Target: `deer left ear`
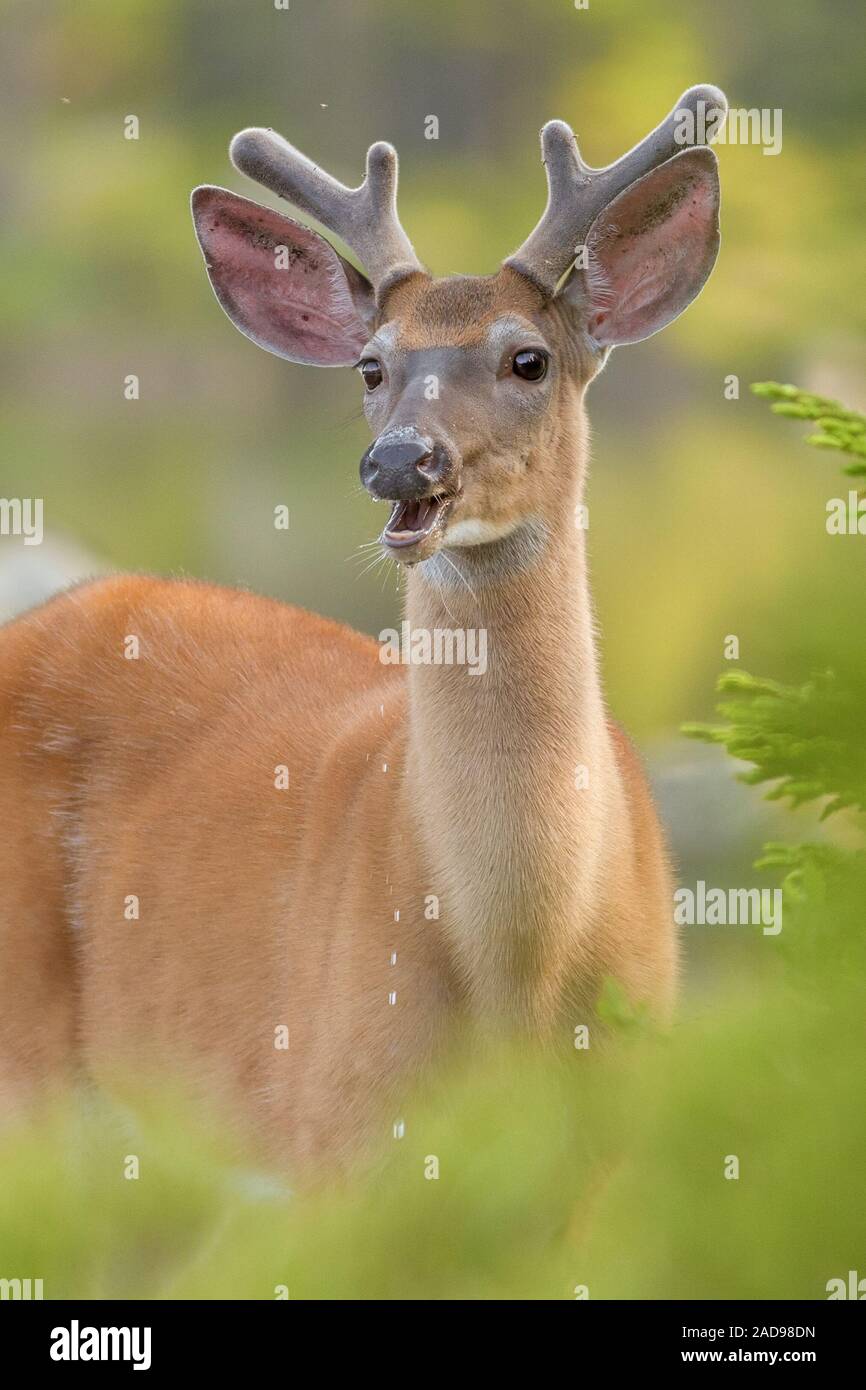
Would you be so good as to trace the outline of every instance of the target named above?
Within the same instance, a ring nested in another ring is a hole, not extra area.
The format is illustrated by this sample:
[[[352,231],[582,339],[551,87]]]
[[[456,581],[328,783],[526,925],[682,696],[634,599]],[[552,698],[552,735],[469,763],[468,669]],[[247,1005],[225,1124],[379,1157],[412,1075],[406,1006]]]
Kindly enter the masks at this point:
[[[581,306],[586,331],[601,348],[638,342],[654,334],[676,318],[700,292],[714,266],[719,246],[719,187],[717,159],[710,149],[703,147],[684,150],[633,183],[608,204],[591,225],[586,238],[588,266],[575,272],[562,293]]]
[[[213,289],[226,314],[247,337],[270,352],[298,363],[322,366],[353,365],[369,336],[376,311],[372,285],[317,233],[271,209],[217,187],[203,185],[192,192],[192,210],[195,227]]]

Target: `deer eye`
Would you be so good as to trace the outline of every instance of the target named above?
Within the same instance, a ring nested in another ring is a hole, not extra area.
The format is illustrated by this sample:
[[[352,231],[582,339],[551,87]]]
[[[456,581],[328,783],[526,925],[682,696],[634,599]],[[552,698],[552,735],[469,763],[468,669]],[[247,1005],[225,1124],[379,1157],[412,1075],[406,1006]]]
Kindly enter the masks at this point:
[[[547,372],[549,356],[541,349],[528,349],[517,352],[513,358],[512,367],[513,373],[524,380],[535,382],[543,379]]]
[[[376,358],[370,358],[364,360],[358,365],[367,391],[373,391],[382,383],[383,375],[381,364]]]

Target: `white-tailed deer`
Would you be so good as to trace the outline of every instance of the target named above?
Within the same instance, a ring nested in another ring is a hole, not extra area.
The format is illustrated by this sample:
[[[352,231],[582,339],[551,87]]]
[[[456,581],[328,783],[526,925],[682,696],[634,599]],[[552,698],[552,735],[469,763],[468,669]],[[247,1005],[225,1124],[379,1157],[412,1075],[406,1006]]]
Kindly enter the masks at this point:
[[[399,1096],[461,1020],[485,1033],[519,1027],[569,1044],[575,1024],[586,1020],[605,976],[663,1012],[671,1002],[677,955],[663,839],[638,760],[606,712],[598,671],[579,506],[587,470],[583,394],[614,346],[644,339],[674,319],[702,288],[718,251],[718,173],[711,150],[678,143],[678,113],[726,105],[715,88],[692,88],[657,129],[617,164],[589,169],[568,126],[554,121],[541,134],[550,198],[537,228],[493,277],[429,277],[396,217],[396,155],[388,144],[372,146],[362,186],[345,189],[270,130],[243,131],[230,148],[235,165],[344,238],[367,269],[363,276],[309,228],[216,186],[194,191],[194,220],[215,294],[233,322],[256,343],[296,363],[359,366],[373,440],[360,465],[366,489],[393,507],[380,542],[407,570],[408,663],[385,664],[374,640],[275,601],[195,582],[120,576],[72,590],[7,626],[0,635],[0,805],[2,1091],[8,1101],[76,1075],[107,1084],[116,1073],[179,1073],[196,1094],[222,1101],[273,1150],[298,1165],[350,1151],[365,1134],[388,1130]],[[441,641],[483,633],[485,663],[457,665]]]

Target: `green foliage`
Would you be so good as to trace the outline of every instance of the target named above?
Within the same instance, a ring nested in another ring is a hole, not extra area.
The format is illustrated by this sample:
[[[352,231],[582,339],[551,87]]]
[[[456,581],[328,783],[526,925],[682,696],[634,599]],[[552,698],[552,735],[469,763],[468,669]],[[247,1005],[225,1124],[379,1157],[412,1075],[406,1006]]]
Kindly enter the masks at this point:
[[[751,785],[773,782],[766,799],[789,799],[793,808],[822,799],[821,820],[841,810],[866,811],[866,743],[863,720],[866,709],[866,661],[849,666],[846,681],[828,669],[797,688],[735,670],[720,676],[717,691],[729,697],[717,707],[726,722],[721,725],[685,724],[685,735],[723,746],[732,757],[753,764],[739,779]],[[826,904],[849,874],[858,871],[866,861],[866,850],[847,851],[830,844],[767,844],[755,867],[783,871],[786,899],[790,905],[810,900]],[[771,400],[774,413],[818,421],[821,434],[808,436],[806,443],[866,456],[866,418],[833,401],[808,394],[795,387],[769,382],[752,385],[753,392]],[[843,471],[866,472],[866,465],[854,464]]]
[[[866,707],[866,683],[856,689],[844,688],[833,672],[820,673],[798,688],[736,670],[721,675],[716,688],[722,694],[732,696],[717,707],[725,725],[687,724],[682,729],[687,736],[722,745],[732,757],[754,764],[751,769],[738,775],[746,784],[774,783],[766,798],[773,800],[789,798],[794,807],[825,797],[822,818],[849,806],[866,810],[866,747],[862,739],[864,711]]]
[[[768,842],[764,847],[761,856],[755,863],[755,868],[784,872],[783,886],[789,903],[802,903],[810,901],[826,902],[828,891],[832,894],[846,874],[850,866],[851,855],[834,845],[817,843],[792,844],[784,842]]]
[[[843,473],[854,476],[866,476],[866,417],[857,412],[846,409],[837,401],[807,393],[794,386],[771,382],[753,383],[751,389],[755,394],[771,401],[771,410],[776,414],[817,422],[819,432],[806,436],[806,442],[818,448],[836,450],[852,457],[855,461],[844,468]]]
[[[618,981],[612,977],[605,977],[596,1005],[596,1011],[600,1020],[613,1031],[632,1036],[650,1031],[652,1027],[650,1013],[645,1003],[634,1005]]]
[[[866,1154],[866,1109],[850,1101],[863,1059],[861,983],[866,962],[861,919],[866,877],[861,865],[836,885],[829,908],[808,903],[777,940],[790,938],[784,970],[776,941],[754,934],[752,952],[774,958],[757,993],[746,982],[720,1006],[689,1010],[669,1034],[617,1030],[603,1048],[594,1025],[588,1051],[558,1034],[542,1052],[516,1046],[451,1067],[424,1104],[407,1106],[405,1138],[390,1140],[373,1169],[303,1194],[245,1168],[216,1141],[217,1125],[197,1130],[179,1104],[142,1105],[132,1130],[128,1114],[91,1107],[86,1119],[71,1104],[0,1138],[0,1265],[5,1276],[40,1276],[48,1298],[273,1298],[282,1284],[293,1299],[453,1300],[572,1299],[583,1284],[592,1299],[824,1298],[827,1280],[858,1266],[866,1235],[861,1175]],[[739,1157],[739,1180],[723,1177],[728,1154]],[[123,1177],[128,1154],[140,1158],[138,1180]],[[431,1156],[438,1160],[438,1178],[428,1178]]]

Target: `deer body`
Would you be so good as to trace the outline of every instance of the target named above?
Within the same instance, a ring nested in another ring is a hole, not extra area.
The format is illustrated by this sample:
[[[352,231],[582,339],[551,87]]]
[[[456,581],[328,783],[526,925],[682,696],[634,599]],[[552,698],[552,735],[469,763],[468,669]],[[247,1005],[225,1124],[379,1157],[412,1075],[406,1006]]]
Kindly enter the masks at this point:
[[[249,336],[284,355],[331,364],[363,354],[375,440],[361,464],[367,489],[395,505],[382,542],[407,563],[406,615],[413,630],[484,629],[489,660],[483,676],[450,664],[383,665],[375,642],[283,604],[208,585],[135,577],[106,580],[59,597],[0,632],[0,802],[17,813],[0,845],[1,1099],[22,1097],[58,1078],[179,1075],[197,1096],[224,1105],[275,1154],[302,1165],[352,1152],[362,1137],[386,1132],[411,1080],[463,1022],[486,1033],[519,1027],[568,1045],[608,975],[664,1013],[671,1000],[677,959],[662,834],[640,768],[624,736],[608,721],[599,679],[582,531],[573,519],[585,485],[584,390],[612,345],[670,318],[673,270],[647,295],[647,265],[638,264],[639,297],[619,285],[669,216],[703,262],[715,232],[710,151],[671,152],[654,132],[650,172],[626,181],[610,255],[599,242],[600,275],[561,294],[551,244],[550,217],[494,278],[433,281],[420,270],[398,223],[366,249],[377,270],[373,287],[307,229],[219,190],[201,190],[197,225],[220,302]],[[271,133],[246,133],[234,157],[313,215],[338,208],[336,186]],[[386,205],[394,184],[382,146],[370,152],[367,183],[348,195],[347,227],[375,214],[377,177]],[[273,281],[266,257],[282,237],[294,250],[288,281]],[[552,202],[556,191],[559,126],[547,138]],[[442,388],[429,407],[420,385],[433,377]],[[672,198],[670,165],[687,191]],[[603,216],[623,190],[606,187]],[[693,273],[678,298],[695,293]]]

